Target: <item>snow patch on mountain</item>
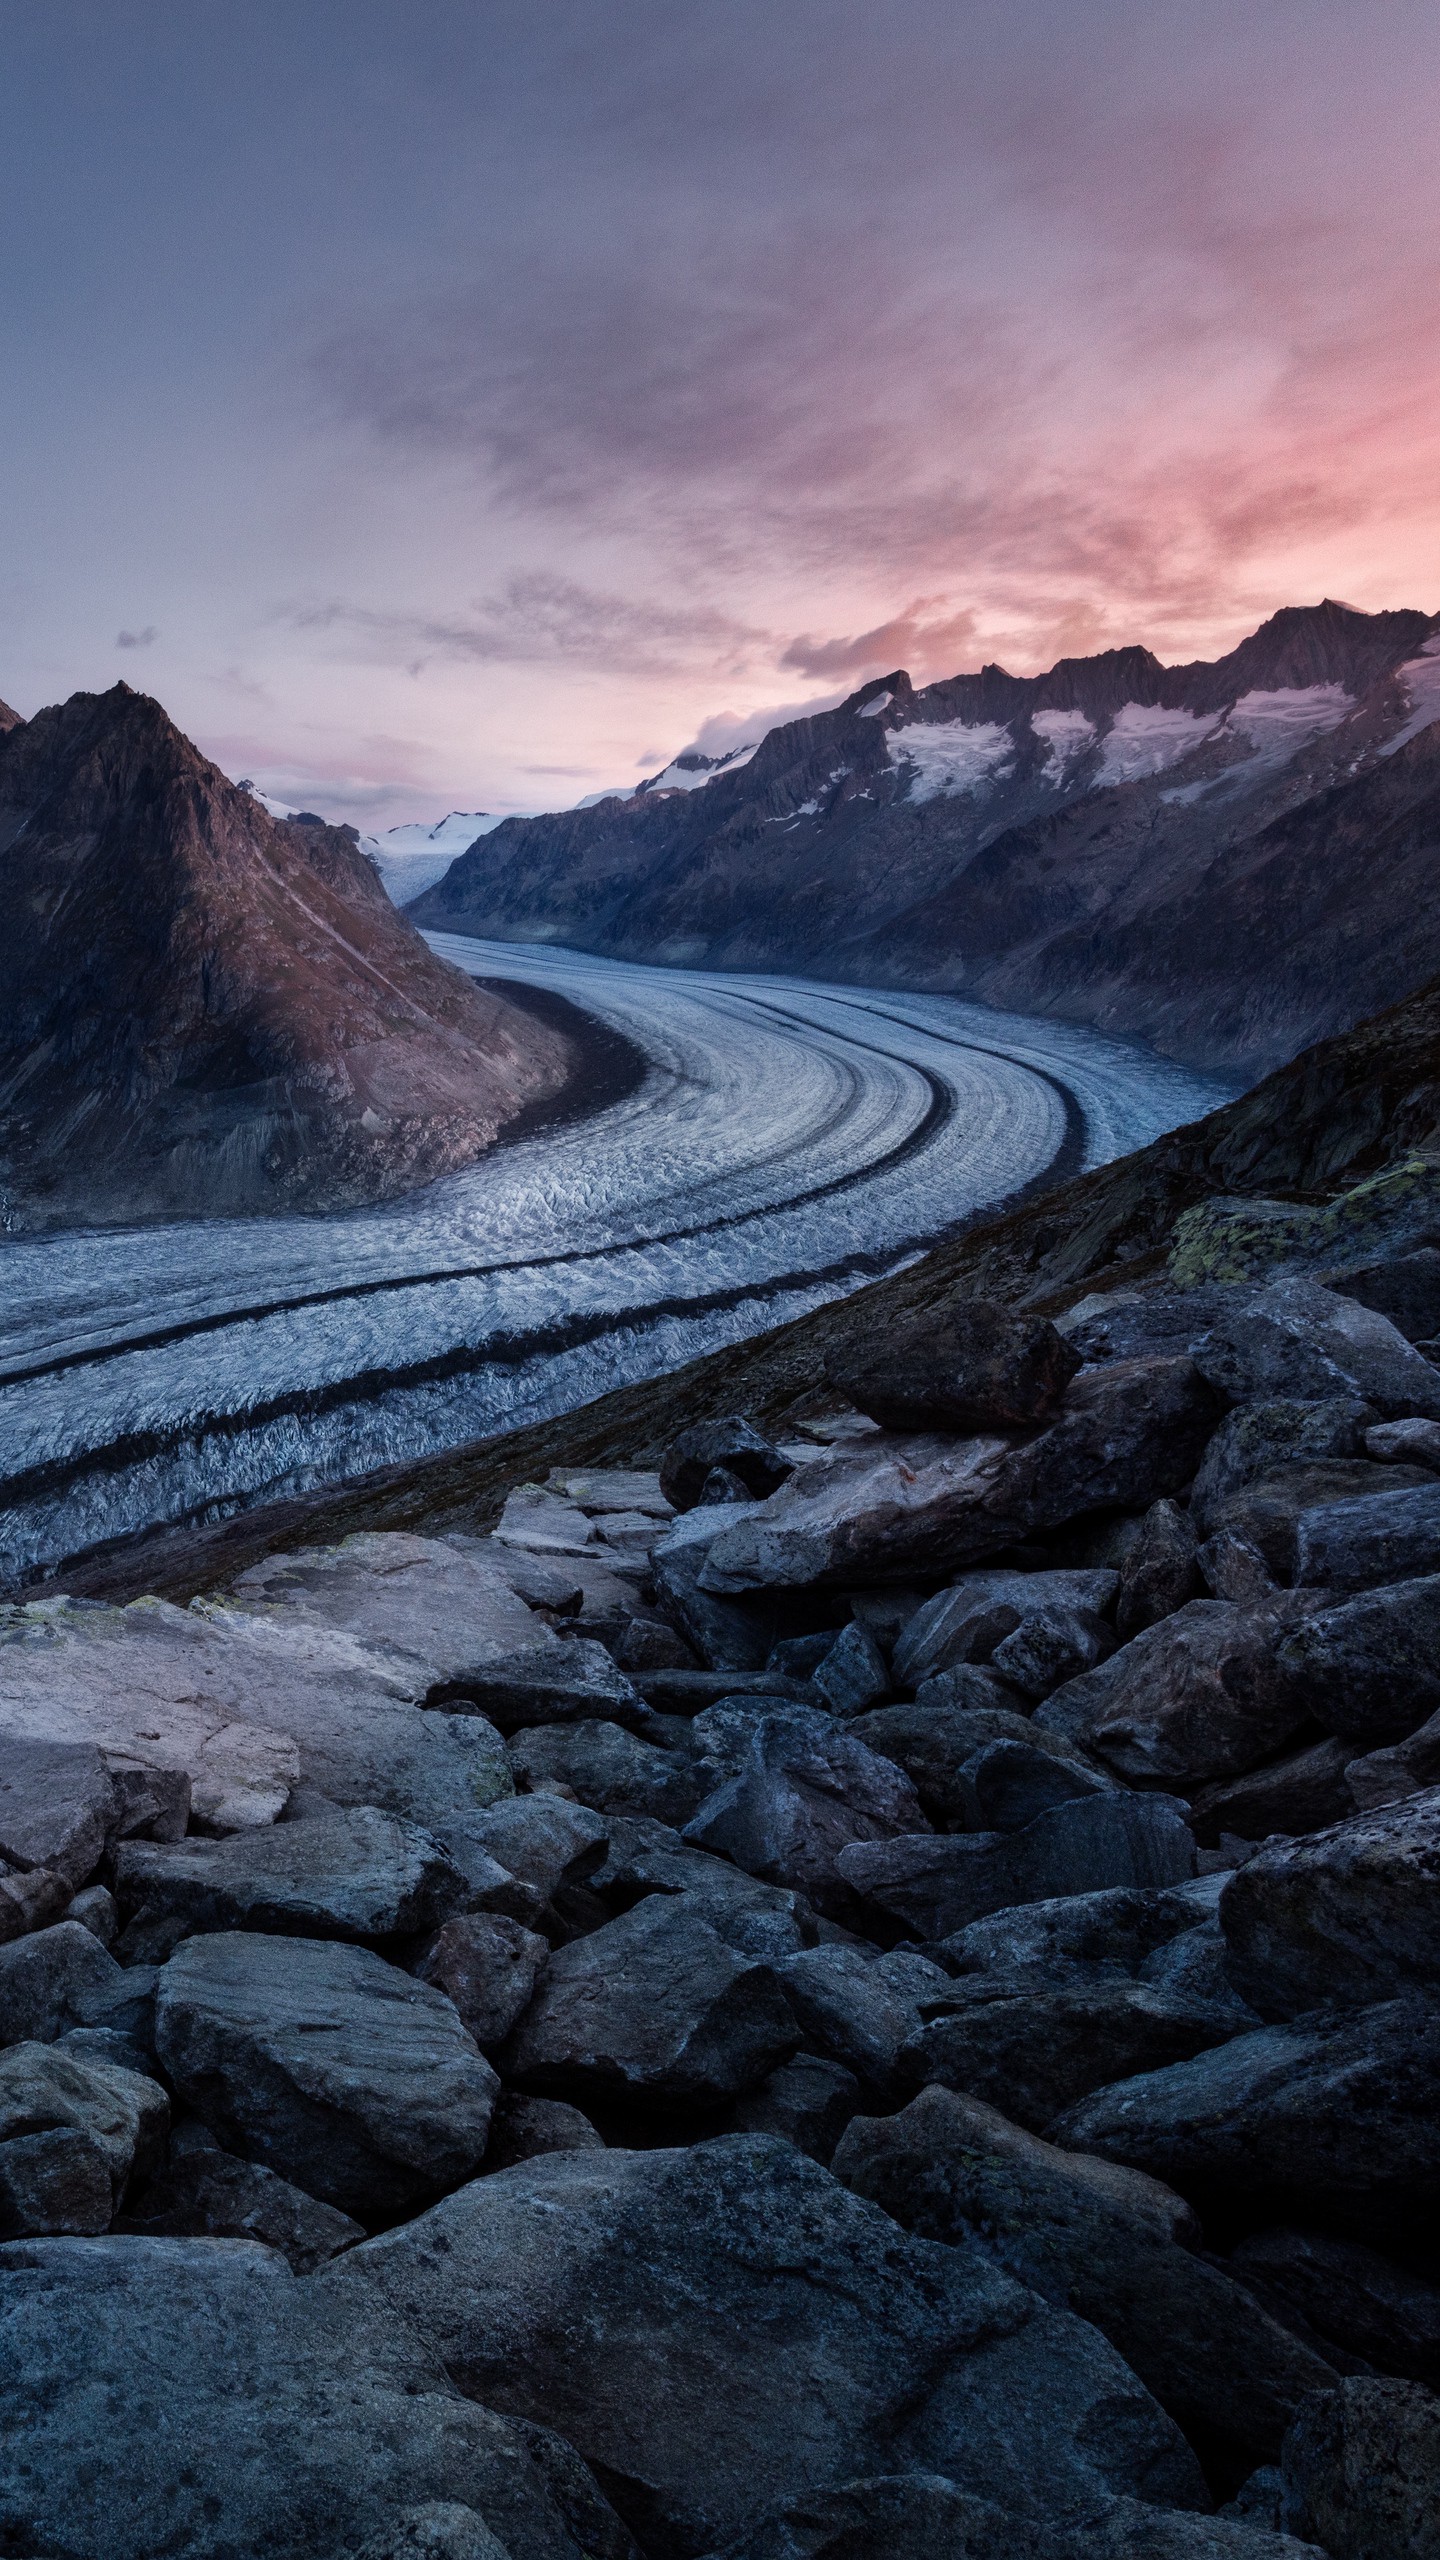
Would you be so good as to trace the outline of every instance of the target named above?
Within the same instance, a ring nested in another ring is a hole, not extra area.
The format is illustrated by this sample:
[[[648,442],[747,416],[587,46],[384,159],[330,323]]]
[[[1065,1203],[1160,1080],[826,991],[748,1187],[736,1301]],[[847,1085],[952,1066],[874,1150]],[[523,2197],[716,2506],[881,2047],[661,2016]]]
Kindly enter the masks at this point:
[[[1063,783],[1069,767],[1090,747],[1096,735],[1095,726],[1083,711],[1056,709],[1032,714],[1030,725],[1035,734],[1047,743],[1049,752],[1041,769],[1042,780],[1056,787]]]
[[[910,802],[922,802],[944,794],[973,793],[989,781],[1001,779],[1013,766],[1015,742],[1009,727],[995,722],[971,723],[913,723],[892,736],[889,748],[890,762],[910,766]]]
[[[1221,714],[1199,715],[1180,708],[1126,703],[1117,714],[1106,737],[1102,762],[1096,780],[1100,787],[1152,777],[1179,761],[1218,729]]]
[[[1354,709],[1354,700],[1340,684],[1250,692],[1235,702],[1225,726],[1246,737],[1255,753],[1269,764],[1282,764],[1315,738],[1335,728]]]
[[[1419,657],[1401,666],[1398,672],[1411,704],[1411,716],[1395,736],[1382,746],[1381,753],[1388,757],[1440,717],[1440,633],[1423,643]]]
[[[719,757],[708,757],[695,750],[687,750],[660,773],[639,785],[637,796],[677,790],[689,791],[704,787],[722,774],[732,773],[749,764],[758,750],[761,740],[756,738]]]
[[[403,905],[442,878],[452,862],[480,837],[503,823],[500,816],[482,812],[452,812],[436,823],[412,822],[387,830],[383,835],[361,835],[360,846],[376,865],[388,894],[396,905]]]

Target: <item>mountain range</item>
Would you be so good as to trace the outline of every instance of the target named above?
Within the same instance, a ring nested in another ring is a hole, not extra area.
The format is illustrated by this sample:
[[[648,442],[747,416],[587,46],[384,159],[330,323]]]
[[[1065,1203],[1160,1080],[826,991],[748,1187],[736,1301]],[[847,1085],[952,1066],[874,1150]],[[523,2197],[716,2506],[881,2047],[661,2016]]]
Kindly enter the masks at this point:
[[[155,702],[120,683],[101,696],[82,693],[26,722],[0,705],[0,1217],[8,1230],[164,1216],[337,1209],[389,1197],[471,1162],[518,1116],[560,1092],[576,1062],[564,1030],[482,989],[436,956],[392,904],[351,830],[279,820],[202,756]]]
[[[994,665],[917,689],[902,670],[867,683],[836,709],[785,724],[715,763],[692,751],[638,788],[558,815],[504,821],[473,844],[407,910],[422,925],[685,966],[797,970],[823,979],[937,989],[1142,1040],[1189,1065],[1247,1080],[1396,1000],[1440,969],[1440,617],[1415,610],[1368,614],[1330,600],[1280,611],[1224,658],[1168,668],[1142,647],[1059,661],[1046,675],[1021,679]]]

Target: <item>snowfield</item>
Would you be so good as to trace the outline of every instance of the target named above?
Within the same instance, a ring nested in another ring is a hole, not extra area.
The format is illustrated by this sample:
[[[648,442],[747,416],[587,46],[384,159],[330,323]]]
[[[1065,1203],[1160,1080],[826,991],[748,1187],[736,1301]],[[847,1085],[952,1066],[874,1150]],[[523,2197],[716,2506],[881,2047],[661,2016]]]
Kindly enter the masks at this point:
[[[0,1577],[13,1581],[140,1525],[203,1518],[536,1420],[794,1316],[892,1266],[963,1219],[1047,1173],[1105,1161],[1214,1106],[1222,1089],[1140,1052],[1077,1029],[993,1013],[949,998],[820,986],[798,980],[672,972],[544,949],[434,935],[434,948],[472,973],[555,989],[628,1036],[650,1062],[642,1086],[624,1103],[514,1144],[407,1201],[339,1217],[203,1222],[9,1242],[0,1337]]]

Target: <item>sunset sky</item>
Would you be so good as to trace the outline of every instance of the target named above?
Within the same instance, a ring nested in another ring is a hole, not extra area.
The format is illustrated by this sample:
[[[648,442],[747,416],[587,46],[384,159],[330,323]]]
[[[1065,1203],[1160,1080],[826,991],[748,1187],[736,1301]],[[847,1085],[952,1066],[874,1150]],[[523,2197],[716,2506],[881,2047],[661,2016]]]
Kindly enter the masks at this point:
[[[22,711],[120,677],[156,695],[229,773],[366,828],[459,808],[546,808],[640,777],[695,737],[733,741],[759,712],[826,700],[899,663],[918,678],[1143,640],[1168,659],[1215,654],[1285,601],[1440,607],[1440,9],[1423,0],[909,0],[165,0],[0,0],[1,695]]]

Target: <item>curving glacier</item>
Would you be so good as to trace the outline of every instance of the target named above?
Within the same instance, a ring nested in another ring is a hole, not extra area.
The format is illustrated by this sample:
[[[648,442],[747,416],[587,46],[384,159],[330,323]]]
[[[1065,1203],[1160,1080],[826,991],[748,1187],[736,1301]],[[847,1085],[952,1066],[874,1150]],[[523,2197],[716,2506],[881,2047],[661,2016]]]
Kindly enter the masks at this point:
[[[531,1421],[775,1324],[854,1287],[1048,1172],[1101,1163],[1214,1106],[1222,1090],[1161,1060],[1082,1030],[995,1013],[949,998],[615,964],[561,950],[433,935],[434,948],[474,974],[557,991],[626,1035],[649,1061],[639,1089],[607,1110],[526,1138],[407,1201],[337,1217],[202,1222],[9,1242],[0,1330],[0,1576],[11,1584],[140,1525],[206,1518]]]

